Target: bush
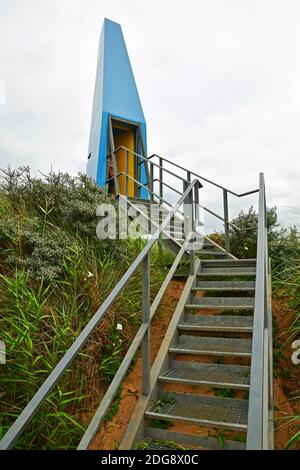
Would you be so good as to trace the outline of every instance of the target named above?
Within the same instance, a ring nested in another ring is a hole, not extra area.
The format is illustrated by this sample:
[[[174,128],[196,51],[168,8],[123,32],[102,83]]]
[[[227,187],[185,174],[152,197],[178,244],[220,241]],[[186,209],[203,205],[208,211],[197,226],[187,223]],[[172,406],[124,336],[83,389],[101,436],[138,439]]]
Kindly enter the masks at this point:
[[[292,258],[300,258],[300,244],[299,233],[295,227],[291,227],[287,229],[283,228],[278,221],[278,217],[276,207],[267,208],[267,219],[268,241],[269,255],[272,261],[273,266],[285,265],[286,261]],[[238,258],[256,258],[257,240],[258,214],[251,206],[248,212],[241,211],[237,217],[230,222],[240,230],[238,230],[231,226],[229,231],[230,239],[230,251]],[[224,234],[213,234],[212,237],[218,243],[224,243]]]

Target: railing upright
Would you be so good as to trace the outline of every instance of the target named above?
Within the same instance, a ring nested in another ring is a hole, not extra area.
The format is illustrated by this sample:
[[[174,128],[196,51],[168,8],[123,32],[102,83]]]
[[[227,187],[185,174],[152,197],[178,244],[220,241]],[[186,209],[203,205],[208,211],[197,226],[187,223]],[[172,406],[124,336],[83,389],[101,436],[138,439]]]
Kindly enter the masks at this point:
[[[188,199],[189,219],[189,234],[192,230],[193,234],[195,231],[194,207],[193,194],[193,192],[190,192]],[[192,240],[189,247],[190,249],[190,254],[189,252],[190,260],[190,274],[194,276],[195,270],[195,259],[194,244],[194,240]]]
[[[225,239],[225,249],[229,254],[230,250],[230,246],[229,227],[229,219],[228,200],[228,191],[225,189],[223,189],[223,199],[224,219],[224,229]]]
[[[163,160],[160,156],[159,158],[159,193],[161,200],[163,197]]]
[[[154,198],[153,199],[154,185],[154,166],[152,162],[150,162],[150,199],[151,203],[153,202]]]
[[[194,188],[194,193],[195,209],[194,213],[195,227],[195,231],[197,228],[197,226],[200,220],[199,207],[199,184],[197,184]]]
[[[150,360],[150,254],[148,253],[145,257],[142,263],[142,299],[143,319],[143,323],[147,325],[147,330],[144,336],[142,346],[142,391],[143,395],[148,395],[150,391],[150,371],[151,367]]]
[[[130,151],[126,150],[125,157],[125,196],[128,197],[128,172],[129,156],[129,152]]]

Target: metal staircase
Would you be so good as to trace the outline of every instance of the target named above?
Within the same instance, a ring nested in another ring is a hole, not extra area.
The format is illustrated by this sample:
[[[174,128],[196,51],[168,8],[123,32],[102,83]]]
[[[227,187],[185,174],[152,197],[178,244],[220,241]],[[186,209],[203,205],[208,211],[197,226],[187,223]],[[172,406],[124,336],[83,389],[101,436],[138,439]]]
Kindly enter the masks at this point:
[[[256,269],[255,260],[215,260],[203,261],[199,260],[197,270],[189,279],[185,290],[174,314],[174,322],[170,326],[158,356],[159,360],[153,364],[153,386],[147,401],[143,400],[143,416],[138,404],[137,411],[132,419],[133,434],[127,433],[120,448],[127,448],[145,441],[150,445],[157,440],[176,443],[181,446],[187,444],[197,448],[216,448],[239,449],[246,447],[246,439],[249,404],[248,400],[251,366],[254,301],[254,281]],[[175,422],[185,423],[185,438],[171,431]],[[151,427],[157,420],[167,422],[167,430]],[[186,425],[196,425],[207,433],[207,437],[195,435],[195,426],[190,428]],[[231,431],[235,440],[229,438],[225,439],[226,431]],[[222,432],[222,442],[212,435],[218,436]],[[246,281],[240,281],[239,277],[250,279]],[[222,280],[225,275],[227,280]]]
[[[268,254],[266,208],[264,177],[260,174],[259,189],[241,194],[237,194],[155,154],[148,158],[135,154],[139,166],[146,168],[146,182],[137,174],[135,179],[127,173],[129,152],[127,148],[125,171],[118,171],[118,148],[112,154],[114,169],[114,187],[121,209],[128,211],[129,218],[138,214],[146,241],[145,246],[93,317],[0,442],[0,450],[12,447],[95,329],[103,319],[136,270],[141,267],[143,279],[142,287],[143,317],[139,329],[116,374],[78,445],[78,449],[87,449],[101,425],[135,356],[142,349],[142,392],[119,448],[120,450],[138,448],[157,449],[161,448],[236,449],[273,449],[273,402],[271,276]],[[229,227],[236,229],[229,221],[228,194],[241,197],[259,192],[259,211],[257,253],[256,259],[238,259],[230,253]],[[183,259],[189,259],[189,276],[152,367],[150,360],[150,335],[151,321],[155,315],[168,286]],[[223,216],[201,205],[202,209],[224,223],[224,248],[203,234],[199,213],[199,190],[204,191],[202,184],[212,185],[222,192]],[[154,301],[150,304],[150,250],[157,244],[162,244],[175,253],[175,258]],[[135,198],[128,198],[119,191],[119,178],[125,178],[125,190],[130,179],[135,182]],[[149,199],[139,198],[141,189],[148,190]],[[176,194],[175,205],[172,199],[172,192]]]

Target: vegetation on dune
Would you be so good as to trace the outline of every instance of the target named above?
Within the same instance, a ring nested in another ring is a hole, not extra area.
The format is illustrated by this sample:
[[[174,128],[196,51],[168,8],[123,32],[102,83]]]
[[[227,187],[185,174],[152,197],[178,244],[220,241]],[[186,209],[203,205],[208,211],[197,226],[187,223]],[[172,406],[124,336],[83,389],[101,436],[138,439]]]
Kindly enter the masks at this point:
[[[286,443],[288,448],[298,446],[300,442],[300,397],[299,380],[292,379],[292,369],[294,376],[300,373],[294,368],[299,366],[293,365],[291,359],[292,349],[289,357],[285,357],[283,350],[292,345],[295,340],[300,340],[300,234],[296,227],[283,228],[279,222],[276,207],[267,209],[268,244],[272,267],[272,280],[273,298],[277,300],[291,319],[289,327],[283,327],[274,319],[273,327],[274,339],[274,372],[276,377],[279,373],[283,380],[293,380],[294,385],[293,391],[288,395],[295,410],[295,416],[287,416],[279,420],[279,427],[288,425],[294,434],[292,438]],[[232,219],[231,223],[240,230],[230,226],[230,248],[232,253],[239,258],[256,258],[258,214],[252,206],[248,212],[241,211],[236,218]],[[224,244],[224,237],[222,233],[215,233],[211,236],[217,243]]]
[[[28,168],[2,171],[0,187],[0,323],[1,339],[5,341],[7,350],[7,364],[1,365],[0,386],[0,437],[3,435],[46,378],[101,304],[144,245],[144,240],[99,240],[96,235],[96,207],[101,203],[114,203],[114,199],[85,176],[72,177],[66,174],[52,172],[40,178],[33,178]],[[72,449],[78,444],[88,417],[117,369],[141,320],[141,274],[138,270],[67,372],[63,376],[17,444],[17,448],[44,449]],[[155,295],[165,275],[163,261],[158,251],[153,250],[150,268],[156,272],[152,277],[151,296]]]
[[[278,266],[273,273],[273,287],[275,296],[282,304],[289,321],[289,325],[283,332],[279,325],[274,324],[279,331],[279,340],[274,344],[275,358],[281,368],[281,373],[284,378],[290,382],[288,393],[292,406],[295,411],[294,415],[283,415],[278,422],[281,427],[288,426],[292,431],[292,436],[287,443],[287,448],[295,448],[299,449],[300,441],[300,364],[293,364],[290,356],[295,352],[296,357],[300,358],[300,353],[296,352],[300,350],[300,257],[290,257],[285,261],[284,266]],[[284,357],[283,350],[287,345],[290,351],[288,359]],[[283,370],[280,362],[281,360],[288,364]]]
[[[276,207],[267,208],[268,247],[269,249],[269,255],[272,261],[273,267],[282,266],[291,259],[300,259],[300,251],[299,234],[296,227],[283,228],[279,221]],[[247,213],[242,210],[237,217],[231,219],[231,225],[229,230],[230,242],[230,250],[237,258],[256,258],[257,238],[258,215],[254,208],[251,206]],[[216,242],[224,245],[224,236],[220,233],[215,233],[211,236]]]
[[[51,172],[41,177],[32,177],[28,167],[2,171],[0,183],[0,339],[5,341],[7,350],[7,364],[1,365],[0,384],[0,434],[1,438],[76,338],[144,246],[144,240],[99,240],[96,235],[96,207],[102,203],[115,204],[115,200],[84,175],[73,177],[67,174]],[[117,370],[141,321],[141,272],[138,270],[68,370],[62,377],[24,434],[18,441],[16,448],[37,449],[71,449],[76,447],[90,416]],[[282,299],[293,313],[294,318],[287,334],[289,342],[300,339],[300,251],[299,234],[295,228],[283,229],[278,222],[276,208],[269,208],[268,214],[269,250],[273,267],[273,291],[276,298]],[[240,231],[230,228],[231,252],[242,258],[256,258],[256,238],[257,214],[252,207],[248,213],[242,212],[232,222]],[[167,272],[165,267],[173,261],[172,254],[154,249],[151,255],[151,270],[156,272],[151,277],[151,297],[155,295]],[[275,362],[280,363],[282,341],[274,344]],[[110,419],[118,408],[120,391],[109,411],[106,419]],[[287,446],[295,446],[300,437],[297,429]],[[287,417],[287,422],[297,427],[299,416]],[[293,403],[300,403],[300,391],[294,390]],[[213,234],[212,238],[223,244],[223,234]],[[284,370],[281,375],[289,376],[290,370]]]

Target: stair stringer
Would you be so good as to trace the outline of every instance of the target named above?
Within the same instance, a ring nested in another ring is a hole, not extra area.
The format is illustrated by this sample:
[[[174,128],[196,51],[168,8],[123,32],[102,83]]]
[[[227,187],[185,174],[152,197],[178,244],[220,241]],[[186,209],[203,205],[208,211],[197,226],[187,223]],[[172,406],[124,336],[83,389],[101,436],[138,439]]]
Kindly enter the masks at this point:
[[[143,440],[145,436],[145,420],[144,415],[149,404],[153,401],[157,400],[158,392],[158,376],[167,369],[169,358],[169,348],[177,342],[178,331],[177,327],[179,322],[183,320],[185,313],[185,304],[189,301],[192,294],[191,289],[196,285],[197,273],[201,263],[199,259],[195,263],[195,272],[193,275],[189,275],[166,333],[151,370],[150,383],[150,392],[148,396],[141,396],[136,406],[122,441],[119,447],[119,450],[126,450],[131,449],[135,442]]]
[[[163,245],[177,255],[181,248],[182,244],[174,237],[167,231],[163,231],[163,234],[168,238],[161,239],[160,241]],[[211,239],[203,234],[196,226],[196,233],[202,237],[204,242],[205,241],[211,245],[218,250],[218,252],[225,256],[229,259],[233,259],[233,260],[237,259],[232,253],[228,252],[222,247]],[[151,221],[147,213],[146,213],[140,209],[142,208],[137,205],[136,201],[132,202],[131,200],[127,198],[127,203],[131,205],[137,212],[139,212],[144,220],[155,229],[159,228],[155,222]],[[170,211],[170,209],[163,206],[162,207],[166,210]],[[145,206],[145,202],[141,201],[142,206]],[[125,199],[124,196],[118,196],[121,197]],[[197,253],[197,250],[194,252]]]

